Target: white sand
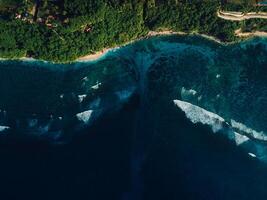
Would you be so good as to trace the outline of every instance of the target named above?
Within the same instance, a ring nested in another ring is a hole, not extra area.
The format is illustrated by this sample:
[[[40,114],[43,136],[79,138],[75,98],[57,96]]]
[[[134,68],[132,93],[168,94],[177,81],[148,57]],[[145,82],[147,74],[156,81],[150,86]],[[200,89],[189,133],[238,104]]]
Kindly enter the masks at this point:
[[[148,32],[147,36],[136,39],[128,42],[120,46],[115,47],[111,48],[106,48],[100,51],[83,56],[82,56],[74,61],[81,62],[95,61],[99,59],[103,56],[110,51],[124,46],[132,43],[138,40],[140,40],[146,38],[157,36],[172,35],[199,35],[205,38],[216,42],[222,44],[230,44],[221,41],[215,37],[204,34],[200,34],[196,32],[189,33],[181,32],[177,32],[169,30],[165,30],[161,31],[152,31]],[[267,32],[262,32],[258,31],[254,32],[247,32],[243,33],[239,31],[239,29],[234,33],[239,37],[246,38],[255,36],[266,37],[267,37]],[[22,58],[16,58],[13,60],[32,61],[40,61],[40,60],[32,58],[24,57],[20,57]],[[13,59],[5,58],[0,58],[0,62],[2,60],[11,60]]]
[[[93,54],[89,54],[85,56],[83,56],[77,59],[76,61],[80,62],[93,61],[98,59],[104,55],[110,50],[114,48],[106,48],[101,51],[99,51]]]

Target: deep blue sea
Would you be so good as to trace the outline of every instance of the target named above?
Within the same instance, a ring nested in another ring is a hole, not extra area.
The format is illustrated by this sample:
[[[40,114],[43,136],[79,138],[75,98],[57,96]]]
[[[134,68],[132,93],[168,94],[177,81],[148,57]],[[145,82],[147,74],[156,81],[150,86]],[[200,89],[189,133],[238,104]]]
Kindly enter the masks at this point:
[[[87,62],[77,62],[69,64],[56,64],[38,61],[0,61],[0,199],[9,200],[148,200],[267,200],[267,39],[255,38],[237,44],[223,45],[199,36],[169,36],[144,39],[110,51],[98,60]]]

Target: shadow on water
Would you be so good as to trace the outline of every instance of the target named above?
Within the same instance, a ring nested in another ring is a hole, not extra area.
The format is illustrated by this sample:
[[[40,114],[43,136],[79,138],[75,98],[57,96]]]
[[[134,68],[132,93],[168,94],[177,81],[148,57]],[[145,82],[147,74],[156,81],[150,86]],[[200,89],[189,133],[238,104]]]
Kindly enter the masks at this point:
[[[132,145],[136,123],[136,113],[140,104],[136,96],[117,113],[110,113],[97,121],[93,126],[82,132],[77,133],[71,142],[65,145],[53,145],[23,137],[14,139],[11,135],[1,139],[0,150],[1,163],[0,168],[0,178],[1,198],[10,200],[21,199],[36,199],[41,200],[52,199],[122,199],[126,199],[125,193],[131,191],[131,173]],[[201,125],[192,125],[179,110],[170,105],[157,110],[158,114],[152,113],[154,119],[161,122],[156,124],[151,118],[145,118],[143,130],[145,147],[143,152],[146,156],[142,166],[141,176],[144,181],[144,199],[149,200],[170,200],[183,199],[194,200],[203,199],[208,200],[265,199],[267,192],[265,188],[267,179],[266,168],[224,138],[212,133],[209,128]]]
[[[255,158],[249,157],[247,153],[219,134],[212,133],[210,128],[199,124],[193,125],[178,108],[171,103],[173,99],[180,98],[182,89],[196,89],[195,94],[203,92],[203,104],[213,103],[210,97],[217,97],[219,85],[228,95],[232,85],[226,72],[225,80],[220,81],[223,77],[223,68],[233,75],[233,66],[240,67],[234,63],[229,64],[225,54],[228,50],[221,47],[221,68],[209,61],[218,45],[214,43],[208,45],[191,37],[171,38],[142,41],[111,57],[93,65],[64,73],[38,68],[31,74],[23,68],[18,68],[15,62],[12,70],[8,63],[0,69],[0,90],[2,95],[0,99],[1,106],[8,108],[7,111],[16,117],[25,118],[25,110],[32,114],[32,112],[59,117],[69,114],[75,117],[76,113],[90,109],[89,104],[100,96],[105,105],[116,108],[119,98],[117,94],[125,94],[129,88],[135,88],[137,80],[140,97],[136,95],[117,112],[107,112],[84,130],[74,131],[73,126],[64,127],[71,137],[67,144],[55,145],[16,132],[1,135],[0,144],[0,199],[7,200],[25,199],[30,200],[86,199],[95,200],[179,200],[244,200],[248,199],[265,200],[267,196],[267,168]],[[222,110],[236,104],[221,100]],[[265,54],[261,54],[264,59],[248,65],[254,70],[257,62],[264,63]],[[141,67],[143,71],[133,71],[133,63]],[[203,82],[202,77],[211,77],[214,82]],[[77,95],[86,94],[86,98],[80,103]],[[91,89],[101,82],[103,89],[95,90]],[[252,78],[259,87],[258,73]],[[251,112],[236,112],[232,113],[242,116]],[[194,94],[185,99],[194,101]],[[242,106],[247,107],[249,101],[243,101]],[[247,70],[247,63],[242,61],[243,67]],[[210,72],[207,76],[207,69],[218,69]],[[211,63],[212,67],[201,69]],[[265,85],[265,75],[261,84]],[[263,102],[265,98],[260,98],[259,102]],[[233,100],[238,96],[233,93]],[[147,69],[154,63],[151,70]],[[150,84],[145,82],[146,77]],[[256,91],[262,91],[260,87]],[[258,105],[266,105],[258,103],[254,101]],[[249,54],[248,58],[254,56]],[[209,84],[211,89],[209,94]]]
[[[158,133],[145,160],[142,173],[143,173],[145,185],[145,200],[160,200],[164,199],[173,200],[181,199],[194,200],[218,200],[253,199],[262,200],[266,199],[267,193],[266,189],[267,179],[267,169],[265,165],[256,159],[249,156],[243,151],[220,134],[214,134],[209,127],[204,126],[200,124],[193,125],[185,116],[182,112],[177,109],[173,109],[173,105],[169,105],[168,114],[161,115],[160,122],[161,122],[157,128]]]
[[[68,144],[64,145],[51,145],[41,141],[37,142],[36,139],[31,140],[24,136],[19,139],[8,135],[0,140],[0,156],[1,160],[0,171],[0,181],[1,199],[9,200],[22,199],[36,199],[40,200],[67,199],[120,199],[124,192],[129,190],[130,184],[130,158],[132,142],[132,132],[134,124],[135,110],[138,105],[138,98],[134,96],[131,101],[125,105],[123,109],[117,113],[109,113],[99,120],[91,127],[79,133],[75,133],[76,137]]]

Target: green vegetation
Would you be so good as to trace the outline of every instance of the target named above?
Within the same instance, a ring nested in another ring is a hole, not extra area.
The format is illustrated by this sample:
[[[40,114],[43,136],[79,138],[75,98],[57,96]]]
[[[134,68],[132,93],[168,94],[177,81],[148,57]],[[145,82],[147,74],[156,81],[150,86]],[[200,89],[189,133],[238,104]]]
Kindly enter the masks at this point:
[[[22,4],[22,1],[20,0],[1,0],[0,3],[0,9],[3,10],[12,9],[16,8]]]
[[[148,9],[146,19],[145,17],[146,24],[149,29],[160,29],[164,28],[169,29],[176,31],[193,32],[211,35],[216,37],[223,41],[232,41],[235,39],[234,34],[234,30],[238,27],[238,23],[223,20],[217,17],[216,13],[219,7],[219,2],[213,1],[197,1],[197,0],[192,3],[186,3],[187,1],[176,5],[172,4],[167,4],[163,3],[155,7]]]
[[[218,38],[223,41],[231,41],[235,40],[234,31],[242,26],[245,30],[255,28],[257,21],[247,25],[243,23],[226,21],[221,19],[216,16],[216,12],[220,5],[220,1],[208,0],[109,0],[31,0],[26,1],[12,0],[0,0],[0,57],[11,58],[17,58],[23,56],[28,56],[40,59],[58,62],[66,62],[74,60],[78,57],[101,50],[106,47],[113,47],[144,36],[151,30],[169,30],[201,33],[210,35]]]

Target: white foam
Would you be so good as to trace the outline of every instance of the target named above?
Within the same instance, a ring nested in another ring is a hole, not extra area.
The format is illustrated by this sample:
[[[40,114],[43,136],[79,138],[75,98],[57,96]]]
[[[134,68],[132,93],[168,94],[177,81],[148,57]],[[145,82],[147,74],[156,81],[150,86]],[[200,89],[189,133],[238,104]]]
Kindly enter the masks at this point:
[[[6,130],[10,129],[10,127],[6,126],[0,126],[0,132],[6,131]]]
[[[225,134],[228,139],[234,141],[238,145],[239,145],[247,151],[249,156],[254,158],[256,157],[262,161],[267,163],[267,146],[264,144],[251,139],[247,135],[242,135],[244,132],[251,135],[253,137],[261,140],[265,140],[266,136],[262,132],[258,132],[242,124],[232,120],[230,124],[226,122],[223,118],[216,114],[210,112],[200,107],[187,102],[178,100],[174,100],[175,105],[177,105],[181,110],[185,112],[187,118],[188,118],[194,123],[199,123],[206,124],[211,126],[214,132],[221,130],[223,127],[223,123],[227,124],[229,127],[225,129],[221,133]],[[232,131],[238,129],[240,133]],[[252,149],[254,153],[251,153]]]
[[[249,141],[249,138],[246,136],[240,134],[236,132],[234,132],[235,140],[236,144],[239,145],[243,144],[245,142]]]
[[[90,120],[93,112],[93,110],[89,110],[76,114],[76,116],[79,121],[83,121],[85,123],[89,123]]]
[[[88,77],[87,76],[82,79],[84,81],[88,81]]]
[[[80,103],[84,101],[83,100],[88,96],[85,94],[81,95],[78,95],[78,99]]]
[[[254,157],[258,157],[256,155],[252,153],[248,153],[248,155],[251,155],[249,156],[256,158]]]
[[[188,94],[186,95],[190,94],[188,95],[193,95],[193,96],[197,94],[197,91],[192,89],[190,89],[188,90],[183,87],[182,88],[181,93],[184,94]]]
[[[211,126],[213,131],[216,132],[217,132],[223,128],[223,124],[225,121],[223,118],[218,115],[208,111],[200,107],[187,102],[178,100],[174,100],[175,105],[179,107],[181,110],[185,112],[187,118],[188,118],[194,123],[199,123],[206,124]]]
[[[263,140],[263,141],[267,141],[267,137],[264,133],[263,131],[259,132],[252,129],[241,123],[231,119],[231,126],[234,128],[244,132],[248,134],[252,137],[256,139]]]
[[[213,131],[216,132],[222,129],[223,122],[229,125],[222,117],[214,113],[208,111],[200,107],[187,102],[178,100],[174,100],[174,102],[179,108],[185,112],[187,118],[189,118],[193,123],[197,123],[199,122],[203,124],[206,124],[211,126]],[[229,131],[227,137],[232,140],[234,140],[237,145],[240,145],[249,140],[249,138],[248,137],[237,132],[232,133],[232,135]],[[231,120],[231,123],[232,127],[236,128],[236,121],[233,127],[233,124],[232,126],[234,120]],[[239,126],[240,126],[244,129],[245,126],[244,124],[242,127],[238,122]],[[238,129],[241,130],[241,128]],[[245,129],[245,130],[249,130],[247,129]]]
[[[197,92],[195,90],[191,89],[189,91],[190,94],[195,95],[196,95]]]
[[[91,88],[95,90],[99,89],[99,87],[103,84],[98,82],[96,84],[91,87]]]

